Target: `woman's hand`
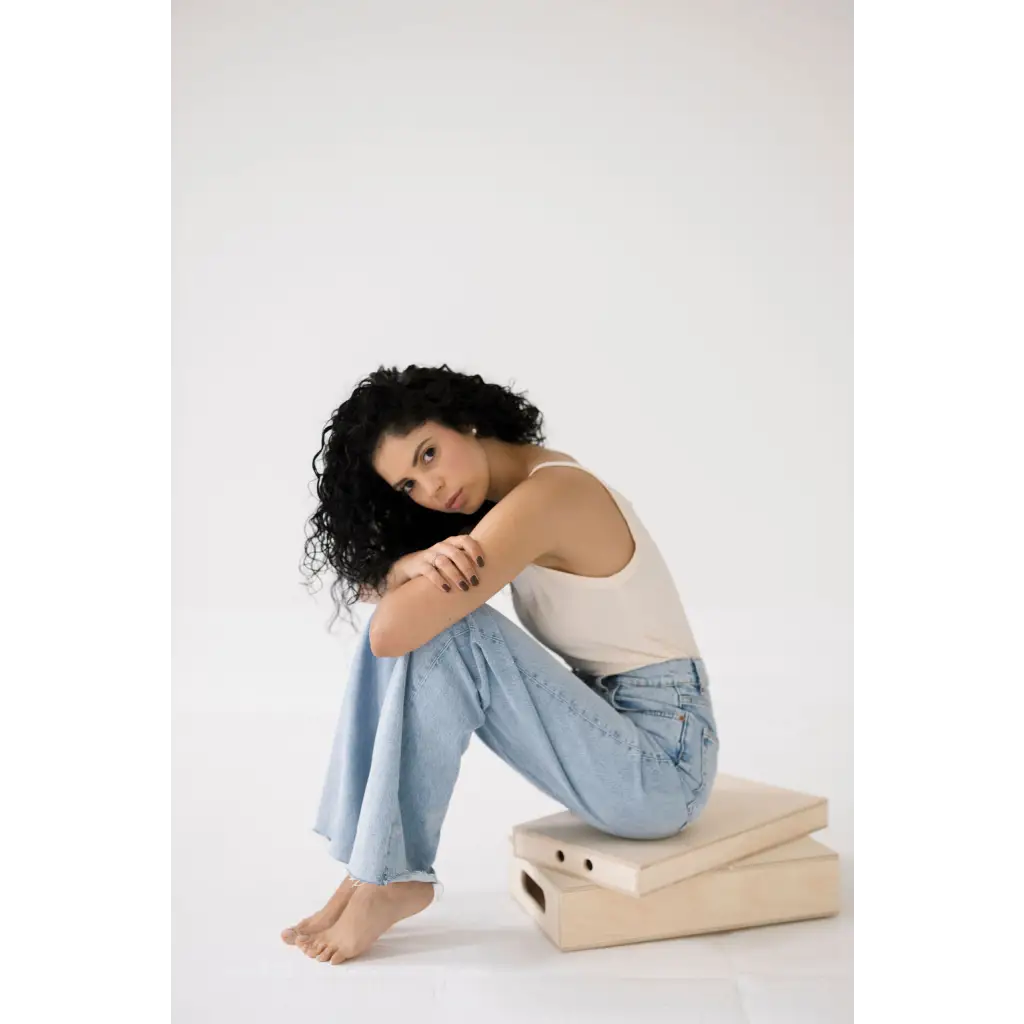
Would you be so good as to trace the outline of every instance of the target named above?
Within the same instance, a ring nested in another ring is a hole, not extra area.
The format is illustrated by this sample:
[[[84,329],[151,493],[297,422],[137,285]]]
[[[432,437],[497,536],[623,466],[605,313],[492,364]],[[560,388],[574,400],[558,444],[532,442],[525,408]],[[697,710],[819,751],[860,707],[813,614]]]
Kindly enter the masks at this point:
[[[484,564],[482,546],[469,534],[457,534],[420,551],[413,552],[399,560],[401,572],[410,580],[421,575],[429,579],[442,591],[450,593],[454,586],[460,586],[464,591],[479,583],[479,570]]]

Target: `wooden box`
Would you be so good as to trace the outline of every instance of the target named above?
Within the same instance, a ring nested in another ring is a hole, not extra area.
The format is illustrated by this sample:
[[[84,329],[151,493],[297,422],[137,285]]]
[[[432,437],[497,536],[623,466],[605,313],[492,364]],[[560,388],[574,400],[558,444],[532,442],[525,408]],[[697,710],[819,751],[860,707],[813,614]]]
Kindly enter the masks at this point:
[[[719,773],[702,814],[674,836],[656,841],[617,838],[591,827],[567,810],[515,825],[512,831],[513,855],[539,867],[550,868],[636,899],[685,879],[707,872],[815,832],[828,824],[826,798]]]
[[[513,897],[561,951],[573,951],[700,934],[836,915],[840,910],[839,854],[807,836],[669,885],[641,897],[630,896],[512,855],[509,878]]]

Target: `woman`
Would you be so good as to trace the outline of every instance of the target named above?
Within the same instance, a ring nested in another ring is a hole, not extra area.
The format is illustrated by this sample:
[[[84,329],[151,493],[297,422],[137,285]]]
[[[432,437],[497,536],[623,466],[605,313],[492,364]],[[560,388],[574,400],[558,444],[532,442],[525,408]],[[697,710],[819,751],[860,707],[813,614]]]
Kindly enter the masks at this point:
[[[336,574],[335,603],[369,600],[377,605],[360,639],[343,703],[315,827],[349,873],[324,908],[281,934],[313,958],[335,964],[359,955],[393,924],[428,907],[444,890],[432,866],[463,753],[473,734],[517,771],[589,824],[609,834],[643,840],[668,837],[696,819],[706,805],[717,770],[718,739],[706,672],[675,587],[655,544],[625,498],[566,454],[543,446],[542,414],[520,394],[443,366],[379,369],[360,383],[324,429],[316,510],[306,548],[314,575],[328,563]],[[507,584],[524,629],[485,603]]]

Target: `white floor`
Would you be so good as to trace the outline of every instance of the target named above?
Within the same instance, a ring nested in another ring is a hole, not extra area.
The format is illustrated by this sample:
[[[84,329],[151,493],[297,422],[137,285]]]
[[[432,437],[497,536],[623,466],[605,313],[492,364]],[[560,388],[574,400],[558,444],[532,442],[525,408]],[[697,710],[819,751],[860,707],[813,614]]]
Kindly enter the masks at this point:
[[[279,939],[280,930],[320,906],[344,873],[310,829],[332,723],[326,716],[211,713],[175,717],[174,855],[174,1019],[177,1024],[242,1020],[250,1024],[306,1017],[311,1020],[406,1019],[418,1022],[478,1020],[548,1022],[659,1019],[757,1024],[853,1021],[853,862],[825,831],[815,835],[842,853],[844,907],[840,917],[705,936],[570,953],[559,952],[507,893],[505,877],[509,825],[557,809],[525,783],[502,791],[502,800],[487,800],[496,778],[508,787],[507,768],[476,742],[467,753],[445,827],[436,867],[447,889],[441,902],[392,929],[364,956],[337,966],[315,962]],[[466,844],[466,830],[473,830],[476,842]]]

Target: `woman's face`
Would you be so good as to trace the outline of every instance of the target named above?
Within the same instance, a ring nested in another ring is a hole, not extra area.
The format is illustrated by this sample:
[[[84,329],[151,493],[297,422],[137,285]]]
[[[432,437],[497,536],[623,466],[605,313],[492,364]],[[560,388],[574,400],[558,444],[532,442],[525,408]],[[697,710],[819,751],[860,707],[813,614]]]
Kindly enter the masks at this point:
[[[464,434],[436,422],[428,421],[404,436],[384,435],[373,458],[374,470],[397,492],[425,507],[436,511],[467,514],[479,508],[485,497],[488,485],[486,456],[476,438],[470,433]],[[447,501],[460,492],[454,507],[447,507]]]

